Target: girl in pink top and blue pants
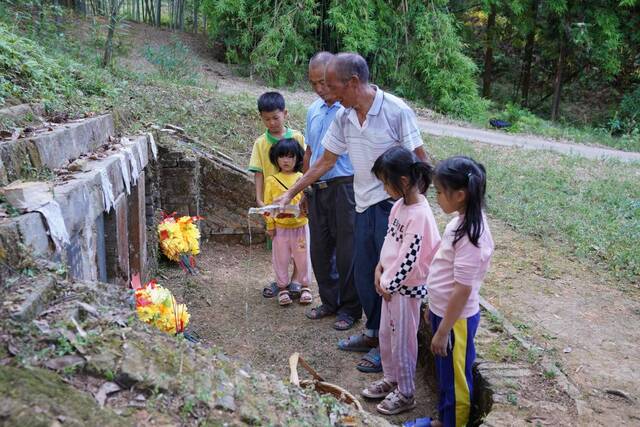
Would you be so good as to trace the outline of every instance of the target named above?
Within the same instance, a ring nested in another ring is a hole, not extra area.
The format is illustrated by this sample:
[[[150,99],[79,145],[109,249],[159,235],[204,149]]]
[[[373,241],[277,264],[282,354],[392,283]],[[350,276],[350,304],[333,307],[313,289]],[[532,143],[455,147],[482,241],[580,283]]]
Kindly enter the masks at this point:
[[[415,389],[414,379],[418,352],[417,333],[420,320],[420,305],[426,294],[426,280],[429,265],[440,239],[436,221],[424,194],[430,185],[432,168],[427,164],[419,161],[413,153],[401,147],[393,147],[381,155],[374,164],[372,171],[384,184],[386,190],[396,201],[390,212],[388,228],[376,270],[376,289],[383,297],[379,335],[380,349],[384,378],[369,385],[362,393],[367,398],[385,398],[377,407],[378,411],[386,415],[396,414],[415,407],[414,393]]]
[[[427,283],[429,295],[429,315],[433,334],[431,349],[434,353],[439,386],[439,420],[422,418],[403,424],[409,427],[464,426],[468,424],[473,393],[472,365],[475,359],[474,339],[480,318],[479,307],[479,290],[488,269],[494,248],[494,244],[483,209],[486,184],[485,168],[468,157],[458,156],[444,160],[437,165],[434,174],[434,184],[436,188],[438,203],[446,214],[458,213],[446,226],[441,243],[431,263]]]

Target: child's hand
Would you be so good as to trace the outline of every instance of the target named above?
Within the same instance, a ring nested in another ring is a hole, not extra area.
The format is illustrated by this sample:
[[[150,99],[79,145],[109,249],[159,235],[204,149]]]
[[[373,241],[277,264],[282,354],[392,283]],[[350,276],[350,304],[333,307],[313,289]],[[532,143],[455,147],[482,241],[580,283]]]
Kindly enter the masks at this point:
[[[377,289],[380,285],[380,280],[383,272],[383,268],[380,263],[378,263],[375,269],[374,278],[375,278],[374,281],[376,288]]]
[[[436,355],[442,357],[446,357],[447,355],[449,339],[449,334],[442,333],[440,328],[438,328],[431,341],[431,351]]]
[[[258,199],[256,200],[257,206],[258,207],[263,207],[265,206],[265,202],[264,204],[263,200]]]
[[[267,229],[266,232],[273,241],[274,236],[275,238],[276,233],[276,229],[270,229],[272,230]]]

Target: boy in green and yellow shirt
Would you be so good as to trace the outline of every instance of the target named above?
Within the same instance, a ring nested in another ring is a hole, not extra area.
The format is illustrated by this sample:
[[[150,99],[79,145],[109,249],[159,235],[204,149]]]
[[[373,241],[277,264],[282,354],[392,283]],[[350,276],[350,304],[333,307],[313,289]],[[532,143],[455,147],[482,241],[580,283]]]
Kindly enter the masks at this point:
[[[292,138],[298,141],[304,152],[306,148],[303,133],[285,127],[285,122],[288,113],[285,107],[285,101],[283,96],[277,92],[266,92],[259,97],[257,104],[261,119],[266,128],[265,133],[259,136],[254,143],[248,170],[254,173],[255,188],[257,205],[261,207],[265,205],[264,200],[264,185],[266,178],[275,174],[278,172],[276,166],[271,163],[269,157],[269,151],[279,140],[287,138]]]

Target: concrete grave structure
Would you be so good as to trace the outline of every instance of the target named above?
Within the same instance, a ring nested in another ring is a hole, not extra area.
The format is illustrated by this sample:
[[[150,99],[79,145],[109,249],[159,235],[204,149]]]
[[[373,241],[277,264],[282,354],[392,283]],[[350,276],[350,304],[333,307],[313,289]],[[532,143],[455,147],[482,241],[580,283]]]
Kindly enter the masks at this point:
[[[113,120],[109,114],[59,126],[55,129],[35,132],[35,136],[0,142],[0,156],[6,168],[6,183],[0,190],[5,200],[24,213],[16,217],[0,218],[0,262],[17,265],[22,257],[42,258],[65,264],[70,278],[111,282],[124,286],[128,284],[132,274],[139,273],[144,280],[148,277],[147,256],[147,228],[154,228],[154,198],[146,195],[147,168],[156,151],[152,136],[146,135],[119,139],[114,137]]]

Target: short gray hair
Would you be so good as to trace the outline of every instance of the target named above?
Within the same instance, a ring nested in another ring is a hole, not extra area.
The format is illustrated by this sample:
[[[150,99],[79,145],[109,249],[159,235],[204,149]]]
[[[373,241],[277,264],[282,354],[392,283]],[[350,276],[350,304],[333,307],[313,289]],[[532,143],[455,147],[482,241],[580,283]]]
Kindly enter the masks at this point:
[[[313,68],[317,66],[325,66],[334,58],[334,54],[326,51],[320,51],[313,55],[309,62],[309,69]]]
[[[338,78],[344,82],[348,81],[353,76],[357,76],[361,83],[368,83],[369,79],[369,68],[364,58],[360,55],[356,53],[347,52],[337,54],[331,62],[335,68]]]

